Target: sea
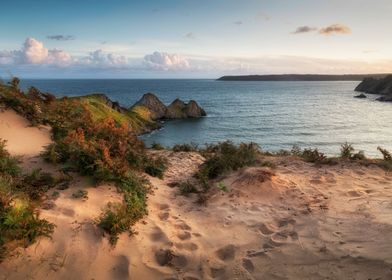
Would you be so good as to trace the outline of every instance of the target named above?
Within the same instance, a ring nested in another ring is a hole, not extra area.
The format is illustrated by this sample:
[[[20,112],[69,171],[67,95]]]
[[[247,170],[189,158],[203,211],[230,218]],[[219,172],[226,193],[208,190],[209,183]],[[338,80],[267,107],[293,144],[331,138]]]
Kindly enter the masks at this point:
[[[139,137],[148,145],[159,143],[166,147],[182,143],[192,143],[202,146],[207,143],[215,143],[228,140],[238,143],[245,142],[256,142],[263,150],[274,152],[284,149],[289,150],[295,145],[304,148],[316,148],[328,155],[338,155],[342,144],[346,142],[351,143],[356,150],[364,151],[368,157],[381,157],[376,148],[380,146],[392,150],[392,103],[384,103],[375,100],[377,96],[371,94],[365,99],[354,98],[357,81],[330,81],[324,82],[292,81],[266,81],[254,82],[232,81],[218,81],[210,79],[93,79],[89,80],[71,79],[43,79],[39,80],[21,80],[21,86],[25,89],[32,85],[43,91],[52,93],[57,96],[79,96],[91,93],[103,93],[113,100],[125,107],[130,107],[147,92],[155,93],[167,106],[178,97],[184,101],[195,100],[206,110],[208,116],[198,119],[174,120],[165,122],[163,128]]]

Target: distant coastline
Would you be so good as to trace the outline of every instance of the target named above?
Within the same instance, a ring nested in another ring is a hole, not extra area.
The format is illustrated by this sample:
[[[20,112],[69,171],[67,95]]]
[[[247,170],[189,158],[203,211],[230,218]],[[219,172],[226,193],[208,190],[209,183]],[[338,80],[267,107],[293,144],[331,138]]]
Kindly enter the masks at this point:
[[[223,76],[217,79],[217,81],[361,81],[366,78],[372,77],[373,78],[383,78],[389,74],[355,74],[333,75],[311,74],[279,74],[277,75],[250,75],[228,76]]]

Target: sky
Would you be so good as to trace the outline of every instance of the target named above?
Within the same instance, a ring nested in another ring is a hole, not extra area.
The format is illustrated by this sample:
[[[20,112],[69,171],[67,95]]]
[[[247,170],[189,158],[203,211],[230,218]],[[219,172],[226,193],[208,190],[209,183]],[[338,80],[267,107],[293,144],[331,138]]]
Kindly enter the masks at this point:
[[[216,78],[223,75],[303,73],[314,74],[384,73],[392,72],[392,0],[186,0],[84,0],[72,1],[58,0],[54,1],[44,0],[5,0],[0,3],[1,10],[0,25],[0,79],[15,76],[23,78]]]

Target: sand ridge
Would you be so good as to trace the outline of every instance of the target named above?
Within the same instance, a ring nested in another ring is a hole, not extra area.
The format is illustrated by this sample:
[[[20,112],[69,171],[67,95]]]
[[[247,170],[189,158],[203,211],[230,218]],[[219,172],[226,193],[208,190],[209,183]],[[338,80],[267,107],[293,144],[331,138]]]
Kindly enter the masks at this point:
[[[204,159],[197,153],[158,151],[169,160],[169,167],[163,179],[148,177],[154,189],[148,200],[149,214],[134,227],[136,235],[121,234],[116,247],[111,247],[103,232],[93,223],[107,201],[119,201],[121,197],[112,186],[106,185],[95,187],[85,178],[76,175],[69,188],[60,192],[53,208],[41,211],[41,215],[57,225],[52,239],[43,238],[37,243],[25,249],[18,250],[14,256],[0,264],[0,279],[38,279],[266,279],[392,279],[392,175],[375,166],[365,167],[355,163],[341,163],[335,166],[318,167],[292,158],[270,158],[278,167],[274,170],[262,167],[245,168],[233,173],[222,179],[229,192],[223,192],[214,187],[207,206],[201,206],[195,203],[197,195],[181,196],[178,189],[168,186],[174,181],[190,179]],[[88,190],[88,199],[74,199],[71,194],[78,189]],[[40,166],[40,159],[31,159],[29,167]],[[37,157],[40,149],[37,144],[35,152],[29,154]],[[7,117],[0,112],[0,118],[3,122]],[[0,134],[0,137],[7,138],[8,134]],[[20,134],[28,129],[21,127]],[[35,133],[45,133],[35,128]]]

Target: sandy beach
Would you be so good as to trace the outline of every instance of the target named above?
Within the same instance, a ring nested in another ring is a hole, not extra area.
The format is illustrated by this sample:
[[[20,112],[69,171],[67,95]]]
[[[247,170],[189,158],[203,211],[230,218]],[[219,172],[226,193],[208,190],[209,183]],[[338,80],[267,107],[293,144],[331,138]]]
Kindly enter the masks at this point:
[[[65,190],[57,190],[60,194],[49,209],[41,209],[41,216],[54,223],[56,227],[52,239],[40,238],[38,242],[27,248],[14,250],[13,255],[0,264],[0,279],[230,279],[392,279],[392,175],[376,166],[365,167],[354,162],[341,162],[337,165],[319,167],[291,157],[274,157],[270,159],[277,167],[273,169],[262,167],[249,167],[230,174],[222,179],[229,192],[214,190],[207,206],[197,204],[195,195],[182,196],[177,188],[169,186],[172,181],[190,179],[204,159],[197,153],[187,152],[153,151],[167,158],[170,163],[163,179],[148,177],[153,188],[148,200],[148,215],[134,227],[135,235],[121,234],[116,247],[110,245],[102,230],[95,225],[96,218],[108,201],[121,201],[121,196],[112,185],[95,186],[87,178],[74,174],[70,187]],[[59,167],[43,163],[39,156],[45,146],[51,142],[49,129],[30,127],[28,122],[11,110],[0,113],[0,138],[8,140],[8,148],[11,153],[22,157],[24,170],[43,168],[55,173]],[[88,191],[88,199],[74,199],[71,194],[80,189]]]

